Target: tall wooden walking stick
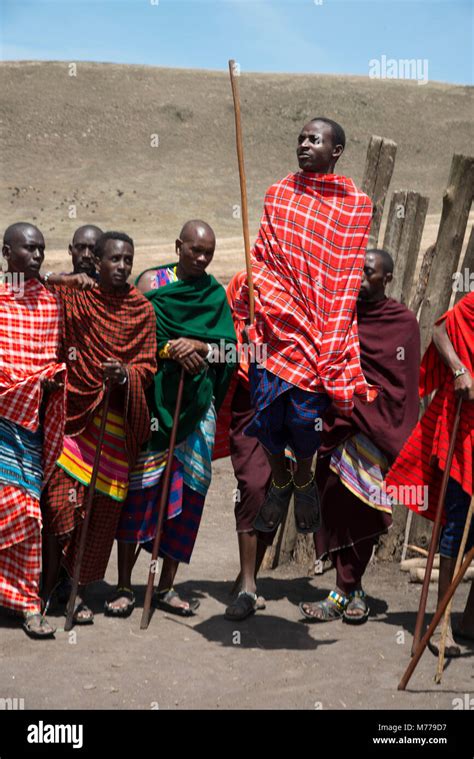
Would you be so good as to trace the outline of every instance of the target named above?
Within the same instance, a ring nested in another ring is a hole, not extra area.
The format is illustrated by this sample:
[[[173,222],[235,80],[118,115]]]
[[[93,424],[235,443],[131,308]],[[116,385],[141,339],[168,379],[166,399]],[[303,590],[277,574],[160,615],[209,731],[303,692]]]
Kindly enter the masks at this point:
[[[429,586],[433,565],[434,557],[438,544],[441,527],[441,520],[448,481],[449,477],[460,418],[460,414],[462,402],[462,398],[459,398],[456,409],[454,421],[446,463],[441,484],[434,524],[432,532],[429,550],[421,594],[412,647],[412,656],[419,646],[425,615]]]
[[[410,679],[432,635],[439,623],[458,586],[462,580],[474,557],[474,546],[468,552],[460,569],[447,590],[425,634],[421,640],[398,686],[398,690],[404,690]]]
[[[441,683],[442,674],[444,667],[446,640],[449,626],[452,603],[452,599],[447,607],[443,620],[440,643],[439,649],[437,670],[434,679],[437,684]],[[473,495],[467,515],[462,538],[454,570],[454,576],[458,573],[461,566],[469,533],[474,512],[474,497]]]
[[[148,579],[143,611],[141,620],[140,629],[147,629],[150,621],[150,613],[154,582],[156,571],[157,561],[161,540],[164,517],[165,512],[168,502],[172,466],[180,413],[181,409],[184,385],[185,369],[181,368],[174,415],[168,451],[168,456],[165,469],[163,476],[163,482],[159,507],[157,528],[153,543]]]
[[[239,171],[241,198],[241,213],[245,255],[248,288],[249,292],[249,320],[251,325],[254,320],[254,292],[250,253],[248,214],[248,209],[246,185],[246,179],[244,163],[242,134],[241,121],[240,98],[239,90],[237,81],[238,71],[238,67],[233,59],[228,61],[233,98],[236,136],[236,143]]]
[[[101,422],[91,476],[91,480],[89,485],[85,509],[85,514],[75,564],[71,591],[67,606],[64,630],[68,631],[72,629],[75,607],[79,584],[82,562],[85,549],[89,523],[92,511],[93,500],[95,493],[95,489],[98,473],[107,418],[111,389],[112,385],[110,381],[106,381],[105,391]]]

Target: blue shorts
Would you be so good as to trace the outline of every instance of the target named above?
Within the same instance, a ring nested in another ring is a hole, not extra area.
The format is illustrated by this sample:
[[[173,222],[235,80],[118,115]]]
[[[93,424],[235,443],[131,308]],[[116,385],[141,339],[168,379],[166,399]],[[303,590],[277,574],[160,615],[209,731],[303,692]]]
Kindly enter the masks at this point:
[[[325,393],[315,393],[303,390],[285,381],[263,368],[251,362],[249,372],[251,400],[255,413],[253,419],[244,431],[245,435],[256,437],[265,449],[272,454],[280,454],[289,446],[297,458],[311,458],[321,445],[322,419],[331,401]]]
[[[441,556],[452,558],[456,558],[458,553],[461,542],[468,511],[471,500],[471,496],[463,490],[459,484],[455,480],[450,477],[448,483],[445,501],[445,514],[447,521],[442,529],[439,550]],[[473,519],[469,532],[465,550],[467,552],[474,544],[474,521]]]

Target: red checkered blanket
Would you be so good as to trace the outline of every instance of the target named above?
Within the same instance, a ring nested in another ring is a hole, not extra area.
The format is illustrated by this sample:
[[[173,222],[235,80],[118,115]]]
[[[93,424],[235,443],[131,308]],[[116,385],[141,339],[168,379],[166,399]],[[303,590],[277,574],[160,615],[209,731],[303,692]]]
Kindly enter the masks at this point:
[[[263,215],[256,243],[252,252],[252,265],[255,293],[255,322],[248,332],[252,341],[267,345],[267,359],[264,365],[272,373],[306,391],[326,391],[340,410],[352,410],[354,394],[370,401],[377,393],[366,384],[361,368],[355,307],[363,270],[365,252],[372,215],[371,200],[356,188],[352,180],[342,176],[299,172],[288,176],[270,187],[265,196]],[[248,288],[245,283],[235,307],[238,318],[248,318]]]
[[[422,516],[435,520],[442,476],[446,467],[457,402],[454,392],[454,381],[450,370],[445,364],[432,341],[422,359],[420,374],[419,395],[425,397],[436,391],[427,409],[405,444],[386,479],[386,483],[397,501],[416,511],[420,511],[421,495],[426,490],[429,502],[423,504]],[[474,291],[463,297],[454,307],[439,318],[435,324],[445,321],[447,333],[457,355],[470,374],[474,376]],[[474,401],[463,400],[460,422],[455,445],[450,475],[469,496],[473,494],[474,446]]]
[[[38,280],[30,280],[24,283],[24,290],[15,292],[7,286],[0,286],[0,416],[30,431],[36,431],[40,424],[40,409],[43,398],[43,380],[54,378],[66,384],[66,365],[57,361],[61,324],[61,311],[56,297],[45,289]],[[65,411],[65,389],[49,394],[45,408],[43,428],[43,459],[44,481],[47,480],[62,449]]]

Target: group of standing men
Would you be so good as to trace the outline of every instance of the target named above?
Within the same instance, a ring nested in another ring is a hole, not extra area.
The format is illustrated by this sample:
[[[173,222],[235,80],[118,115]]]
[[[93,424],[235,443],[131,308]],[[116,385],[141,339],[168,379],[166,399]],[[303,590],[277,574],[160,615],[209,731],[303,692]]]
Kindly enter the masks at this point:
[[[302,127],[297,146],[299,169],[268,189],[252,262],[255,320],[250,324],[250,287],[244,272],[233,277],[227,293],[207,271],[217,243],[212,229],[203,221],[186,222],[176,242],[177,263],[151,268],[129,285],[135,246],[128,235],[87,226],[77,229],[70,246],[74,272],[41,275],[45,244],[41,232],[31,224],[15,223],[5,231],[3,250],[9,274],[0,291],[0,604],[23,613],[25,632],[38,639],[55,635],[45,611],[74,572],[106,392],[109,399],[104,438],[74,617],[76,624],[91,624],[94,615],[86,602],[86,585],[103,578],[115,538],[118,546],[118,584],[104,611],[109,615],[127,617],[136,605],[131,577],[139,546],[149,551],[157,528],[158,510],[181,369],[185,382],[160,552],[163,561],[154,604],[184,617],[195,613],[199,602],[181,599],[173,586],[179,562],[190,562],[210,482],[212,458],[230,453],[239,490],[235,508],[241,567],[234,597],[225,612],[227,619],[241,621],[264,605],[257,595],[256,576],[265,550],[287,513],[292,496],[297,531],[314,534],[317,558],[330,557],[336,569],[336,585],[323,602],[299,604],[303,616],[312,622],[343,621],[357,625],[366,621],[370,612],[361,581],[379,536],[390,527],[394,492],[407,492],[405,481],[430,485],[431,504],[446,460],[446,431],[452,423],[456,394],[465,399],[446,503],[446,521],[441,540],[442,564],[440,594],[449,580],[472,490],[474,322],[474,294],[468,294],[440,322],[420,368],[420,336],[415,314],[384,294],[393,274],[393,262],[386,250],[366,250],[373,205],[351,179],[333,173],[346,141],[341,125],[319,116]],[[474,595],[472,590],[460,633],[474,636]],[[426,414],[418,421],[420,396],[437,390]],[[244,360],[244,347],[261,348],[258,360]],[[407,501],[406,505],[432,516],[420,503]],[[457,645],[450,638],[447,654],[456,655]]]

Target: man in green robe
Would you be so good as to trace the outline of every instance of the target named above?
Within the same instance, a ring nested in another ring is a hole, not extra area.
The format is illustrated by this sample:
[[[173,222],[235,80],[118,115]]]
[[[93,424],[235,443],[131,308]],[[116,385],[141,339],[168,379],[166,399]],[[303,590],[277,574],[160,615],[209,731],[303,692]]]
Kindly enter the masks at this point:
[[[144,271],[135,282],[155,309],[158,356],[158,369],[148,400],[152,423],[152,438],[140,455],[135,470],[131,473],[129,494],[121,515],[117,534],[119,574],[116,594],[106,605],[106,613],[115,616],[127,616],[134,607],[135,599],[131,585],[132,568],[137,544],[150,551],[158,523],[158,510],[181,369],[185,370],[183,398],[172,465],[171,482],[160,548],[163,561],[155,602],[158,607],[182,616],[192,615],[199,605],[198,601],[183,602],[174,589],[173,585],[180,562],[189,563],[196,538],[211,477],[211,463],[215,434],[217,412],[223,400],[237,362],[235,331],[224,288],[206,270],[214,256],[215,234],[206,222],[192,220],[185,224],[175,244],[179,262]]]

